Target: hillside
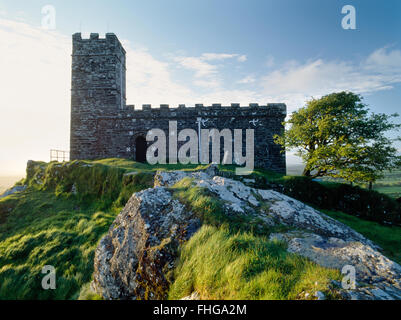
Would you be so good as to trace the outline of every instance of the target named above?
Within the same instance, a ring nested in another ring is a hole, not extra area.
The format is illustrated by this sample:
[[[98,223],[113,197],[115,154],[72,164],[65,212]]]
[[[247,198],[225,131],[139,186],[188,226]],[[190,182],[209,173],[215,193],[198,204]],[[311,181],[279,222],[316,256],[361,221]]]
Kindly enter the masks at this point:
[[[376,182],[373,187],[373,189],[380,192],[388,195],[394,198],[401,198],[401,170],[395,170],[397,171],[389,172],[385,173],[384,177]]]
[[[150,166],[119,159],[108,159],[97,161],[75,161],[61,164],[57,163],[28,162],[25,190],[0,199],[0,299],[71,299],[96,297],[88,287],[93,278],[95,251],[101,238],[106,234],[116,217],[122,210],[133,193],[153,187],[155,174],[159,170],[184,170],[188,172],[197,169],[205,169],[207,166]],[[202,298],[291,299],[315,298],[313,292],[323,291],[327,298],[340,298],[335,290],[330,289],[331,280],[341,280],[337,270],[321,266],[306,257],[287,252],[287,244],[269,239],[269,235],[289,231],[287,226],[257,227],[261,222],[247,219],[229,219],[222,213],[220,199],[191,186],[185,179],[174,187],[174,197],[188,206],[203,222],[199,230],[186,243],[179,246],[180,255],[173,270],[169,274],[168,298],[181,298],[195,287]],[[401,227],[387,226],[339,212],[325,211],[329,215],[343,222],[380,245],[386,256],[400,262]],[[279,188],[284,181],[292,181],[292,177],[284,177],[258,170],[246,183],[265,189]],[[41,286],[41,270],[44,265],[54,265],[57,271],[57,290],[43,290]],[[223,167],[220,174],[229,175],[233,168]],[[211,285],[216,280],[219,290]],[[226,270],[216,274],[215,270]],[[305,292],[312,292],[306,297]],[[221,258],[209,260],[216,256]]]

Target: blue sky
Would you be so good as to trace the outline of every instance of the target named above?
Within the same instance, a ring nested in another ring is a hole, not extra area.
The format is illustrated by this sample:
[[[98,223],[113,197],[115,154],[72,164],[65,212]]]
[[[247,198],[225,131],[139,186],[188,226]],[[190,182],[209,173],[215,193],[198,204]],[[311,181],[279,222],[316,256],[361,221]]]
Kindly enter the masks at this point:
[[[233,102],[249,103],[286,102],[290,112],[302,106],[306,99],[335,91],[346,89],[361,93],[373,111],[391,113],[400,111],[401,89],[401,0],[374,1],[300,0],[262,1],[217,0],[121,1],[38,1],[0,0],[0,35],[2,39],[2,86],[9,103],[3,103],[0,132],[2,137],[21,121],[21,114],[28,115],[24,133],[16,134],[16,143],[0,142],[0,165],[9,173],[22,171],[28,158],[48,160],[48,149],[57,148],[68,149],[69,121],[69,97],[71,34],[80,30],[83,34],[113,32],[122,40],[127,51],[128,66],[127,75],[128,103],[138,105],[145,103],[160,104],[228,103]],[[344,5],[353,5],[356,10],[357,30],[344,30],[341,25],[342,16],[341,10]],[[52,5],[56,10],[56,29],[48,31],[41,28],[43,5]],[[10,81],[10,73],[17,73],[20,80]],[[38,70],[42,70],[38,80]]]

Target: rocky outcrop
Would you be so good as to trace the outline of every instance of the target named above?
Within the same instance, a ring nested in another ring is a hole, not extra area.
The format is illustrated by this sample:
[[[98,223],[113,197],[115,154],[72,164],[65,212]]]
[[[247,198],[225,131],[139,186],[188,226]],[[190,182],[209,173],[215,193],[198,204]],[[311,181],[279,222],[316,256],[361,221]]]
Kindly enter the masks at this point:
[[[355,287],[353,290],[350,283],[350,289],[345,290],[340,283],[336,284],[340,293],[345,299],[383,300],[401,299],[401,266],[386,257],[373,247],[364,241],[354,241],[336,237],[329,237],[303,231],[291,231],[291,232],[280,234],[271,234],[270,239],[282,240],[288,243],[288,251],[308,258],[320,265],[324,267],[342,270],[346,265],[355,269]],[[345,269],[344,274],[350,271]]]
[[[201,217],[197,217],[174,196],[171,186],[185,178],[189,178],[192,186],[207,189],[210,194],[221,199],[226,215],[250,215],[258,219],[267,226],[285,226],[291,231],[271,234],[269,238],[287,242],[289,251],[308,258],[322,266],[341,270],[344,266],[349,265],[355,268],[357,288],[353,289],[344,289],[339,284],[337,290],[344,299],[401,299],[401,267],[381,254],[379,247],[354,230],[318,211],[296,200],[275,191],[252,188],[242,182],[216,175],[216,169],[212,166],[206,171],[190,172],[186,171],[158,172],[155,176],[155,187],[133,195],[97,248],[95,258],[94,289],[106,299],[158,299],[165,298],[170,270],[174,268],[178,246],[191,237],[201,224]],[[319,299],[325,299],[323,294],[314,294]]]
[[[111,226],[108,233],[100,242],[95,254],[95,269],[93,285],[94,290],[99,293],[106,299],[164,299],[168,283],[167,277],[169,270],[173,269],[177,249],[180,243],[188,239],[197,229],[200,225],[200,221],[177,200],[172,197],[172,193],[165,188],[158,187],[139,192],[133,195]]]

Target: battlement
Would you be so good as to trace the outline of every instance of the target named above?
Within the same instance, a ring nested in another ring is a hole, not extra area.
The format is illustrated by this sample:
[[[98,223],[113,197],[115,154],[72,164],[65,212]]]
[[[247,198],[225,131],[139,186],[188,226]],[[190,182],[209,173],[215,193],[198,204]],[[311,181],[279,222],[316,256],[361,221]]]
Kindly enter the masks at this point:
[[[158,107],[152,108],[152,105],[148,104],[142,105],[142,109],[135,109],[135,105],[126,105],[127,109],[134,112],[135,114],[148,113],[173,112],[177,116],[177,111],[185,113],[188,112],[206,112],[206,113],[222,111],[241,112],[265,112],[274,113],[285,116],[287,113],[287,109],[286,104],[282,103],[268,103],[265,105],[260,105],[257,103],[251,103],[247,106],[242,106],[238,103],[233,103],[229,106],[225,106],[216,103],[209,106],[205,106],[202,104],[195,104],[195,106],[187,106],[184,104],[180,104],[176,107],[171,107],[167,104],[162,104]]]
[[[78,41],[98,40],[106,40],[113,41],[118,40],[117,36],[113,33],[106,33],[105,38],[99,38],[99,33],[91,33],[89,37],[90,38],[82,38],[82,34],[80,33],[76,33],[72,35],[73,39],[73,40]]]
[[[106,33],[105,38],[100,38],[98,33],[91,33],[89,38],[82,38],[82,33],[76,33],[72,35],[73,43],[73,55],[103,54],[104,55],[111,54],[115,51],[121,51],[121,54],[125,54],[126,52],[116,35],[113,33]]]

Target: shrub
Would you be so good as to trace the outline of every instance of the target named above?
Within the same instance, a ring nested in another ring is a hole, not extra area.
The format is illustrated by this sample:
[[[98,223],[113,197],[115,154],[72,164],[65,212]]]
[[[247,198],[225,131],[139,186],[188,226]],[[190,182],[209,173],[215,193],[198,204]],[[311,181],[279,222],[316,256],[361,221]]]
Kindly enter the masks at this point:
[[[291,177],[283,181],[283,192],[287,195],[302,201],[313,205],[319,208],[340,211],[365,219],[385,223],[401,224],[401,207],[396,200],[375,191],[364,190],[359,187],[343,184],[332,183],[328,184],[320,183],[309,178],[305,177]]]
[[[285,194],[298,200],[309,204],[321,209],[340,211],[368,220],[384,223],[390,223],[396,225],[401,225],[401,202],[379,192],[366,190],[356,186],[352,186],[347,184],[322,182],[307,177],[299,176],[285,176],[262,169],[256,169],[252,175],[245,177],[248,181],[247,184],[253,187],[263,189],[272,189]],[[221,166],[219,174],[226,177],[238,180],[244,180],[244,177],[235,175],[233,166]]]

